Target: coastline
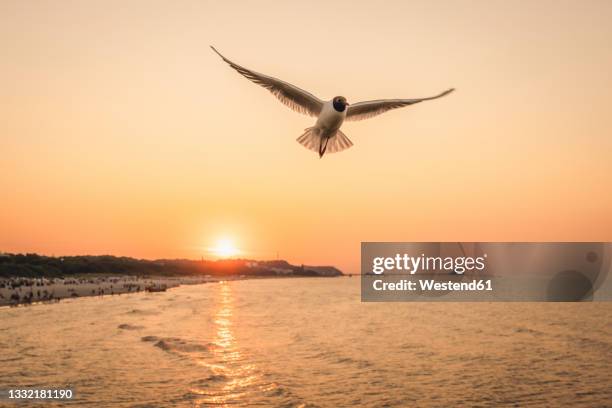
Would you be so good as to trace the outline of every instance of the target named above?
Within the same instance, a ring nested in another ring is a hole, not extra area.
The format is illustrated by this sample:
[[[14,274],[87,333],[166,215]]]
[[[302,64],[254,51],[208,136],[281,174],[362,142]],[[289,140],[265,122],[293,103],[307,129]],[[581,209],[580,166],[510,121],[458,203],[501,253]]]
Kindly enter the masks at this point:
[[[201,284],[226,280],[235,280],[261,278],[320,277],[344,276],[341,271],[332,266],[293,265],[283,260],[268,261],[241,259],[198,260],[180,259],[164,259],[150,260],[108,255],[84,255],[55,257],[35,254],[20,254],[0,253],[0,307],[57,302],[67,298],[115,295],[138,292],[147,290],[155,292],[162,291],[182,285]]]
[[[116,276],[90,276],[75,278],[26,278],[22,277],[0,278],[0,308],[9,307],[27,306],[48,303],[57,303],[64,299],[70,299],[82,297],[110,296],[150,291],[159,292],[185,285],[196,285],[226,281],[254,279],[283,279],[313,277],[330,277],[328,276],[254,276],[236,275],[195,277],[191,276],[176,277],[158,276],[139,276],[118,275]]]
[[[27,278],[17,277],[0,279],[0,307],[10,307],[23,306],[42,303],[57,303],[63,299],[84,297],[120,295],[145,291],[149,288],[159,291],[163,291],[183,285],[188,285],[212,283],[222,280],[230,280],[241,279],[241,277],[228,276],[221,279],[210,277],[195,277],[131,276],[120,275],[116,276],[90,276],[74,278]]]

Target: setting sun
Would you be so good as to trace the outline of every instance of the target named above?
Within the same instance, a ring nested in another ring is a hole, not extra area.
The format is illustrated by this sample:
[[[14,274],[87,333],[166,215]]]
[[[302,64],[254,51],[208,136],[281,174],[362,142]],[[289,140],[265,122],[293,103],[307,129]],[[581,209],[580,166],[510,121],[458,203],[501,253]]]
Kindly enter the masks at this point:
[[[226,258],[230,257],[235,256],[240,252],[234,245],[233,241],[227,238],[223,238],[218,240],[215,247],[212,248],[211,251],[213,254],[221,258]]]

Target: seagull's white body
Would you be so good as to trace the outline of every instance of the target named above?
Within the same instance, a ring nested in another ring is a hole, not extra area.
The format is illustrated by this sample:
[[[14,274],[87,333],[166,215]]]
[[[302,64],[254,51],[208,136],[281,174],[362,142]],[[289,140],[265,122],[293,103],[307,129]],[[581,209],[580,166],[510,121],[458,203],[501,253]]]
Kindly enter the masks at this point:
[[[347,109],[339,113],[333,106],[332,100],[325,102],[316,122],[315,127],[321,131],[321,137],[331,137],[335,135],[336,131],[338,131],[342,125],[346,117]]]
[[[333,153],[347,149],[353,145],[351,141],[339,130],[346,118],[347,108],[340,112],[333,107],[333,99],[324,103],[316,121],[315,126],[305,129],[305,133],[296,140],[308,149],[319,152],[321,158],[325,152]]]
[[[306,129],[304,134],[297,138],[298,142],[307,148],[319,153],[320,158],[326,152],[332,153],[344,150],[354,145],[340,129],[345,120],[363,120],[380,114],[389,110],[406,106],[427,100],[436,99],[446,95],[455,90],[452,88],[432,97],[412,99],[391,99],[360,102],[349,106],[344,97],[338,96],[329,101],[325,102],[313,95],[287,82],[250,70],[231,61],[226,58],[211,46],[214,51],[227,63],[246,78],[267,89],[283,103],[298,112],[317,117],[317,121],[314,126]]]

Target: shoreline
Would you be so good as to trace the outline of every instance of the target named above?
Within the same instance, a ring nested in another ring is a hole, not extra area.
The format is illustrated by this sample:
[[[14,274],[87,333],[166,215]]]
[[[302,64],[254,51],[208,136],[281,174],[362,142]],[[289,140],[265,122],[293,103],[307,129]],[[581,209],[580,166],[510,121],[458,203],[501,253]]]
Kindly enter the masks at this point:
[[[215,283],[221,280],[231,280],[244,279],[238,276],[226,277],[222,279],[210,277],[198,277],[130,276],[119,275],[115,276],[97,276],[73,278],[8,278],[0,279],[0,307],[14,307],[50,303],[57,303],[64,299],[70,299],[82,297],[110,296],[150,291],[160,292],[184,285]]]
[[[257,276],[231,275],[220,277],[213,276],[195,277],[190,276],[176,277],[154,276],[136,276],[118,275],[116,276],[93,276],[74,278],[25,278],[17,277],[0,279],[0,308],[27,306],[41,304],[58,303],[64,299],[71,299],[83,297],[110,296],[143,292],[163,292],[184,285],[196,285],[226,281],[257,279],[281,279],[314,277],[329,278],[325,276]]]

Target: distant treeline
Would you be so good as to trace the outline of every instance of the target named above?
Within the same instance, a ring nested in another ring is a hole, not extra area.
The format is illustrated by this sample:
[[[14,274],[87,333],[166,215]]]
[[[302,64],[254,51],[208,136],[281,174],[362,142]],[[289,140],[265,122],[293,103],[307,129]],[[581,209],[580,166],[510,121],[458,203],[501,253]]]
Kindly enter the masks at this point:
[[[339,270],[333,267],[298,266],[292,265],[283,260],[271,261],[254,261],[241,259],[223,260],[218,261],[175,259],[146,260],[106,255],[100,256],[77,256],[55,257],[43,256],[36,254],[0,254],[0,277],[59,277],[90,274],[151,276],[236,275],[246,275],[269,276],[279,275],[288,276],[338,276],[342,274]]]

